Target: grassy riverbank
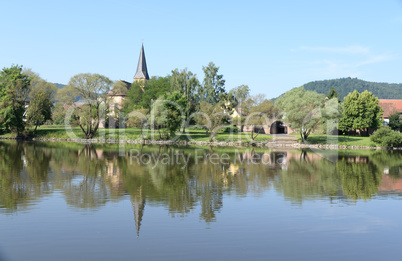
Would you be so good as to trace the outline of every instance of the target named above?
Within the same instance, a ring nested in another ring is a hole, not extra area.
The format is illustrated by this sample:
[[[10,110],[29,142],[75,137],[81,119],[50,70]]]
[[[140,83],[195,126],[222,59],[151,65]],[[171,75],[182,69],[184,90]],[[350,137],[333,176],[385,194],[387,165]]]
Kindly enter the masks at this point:
[[[311,134],[308,138],[308,143],[313,144],[332,144],[352,146],[377,146],[370,139],[370,137],[333,135]],[[69,135],[64,125],[44,125],[37,128],[36,138],[58,138],[62,139],[75,138],[83,139],[84,137],[83,133],[79,127],[72,127],[72,133],[76,136]],[[141,140],[141,130],[138,128],[126,128],[124,129],[100,129],[94,138],[128,140]],[[209,135],[205,134],[205,130],[195,129],[187,129],[185,133],[178,133],[179,136],[178,141],[209,141]],[[237,141],[251,142],[250,133],[232,133],[234,134],[220,132],[214,138],[215,141],[224,142],[239,142]],[[157,131],[144,130],[144,139],[151,140],[153,135],[154,140],[159,140],[159,135]],[[272,140],[275,136],[261,134],[254,140],[257,142],[266,142]],[[0,135],[0,137],[7,137],[11,138],[17,136],[14,134],[8,133],[3,135]],[[298,134],[291,134],[298,138],[299,144],[301,140]]]
[[[69,135],[65,127],[65,126],[60,125],[39,126],[36,132],[36,138],[58,138],[62,139],[75,138],[79,138],[83,139],[84,137],[83,133],[79,127],[75,127],[71,128],[73,135]],[[141,130],[138,128],[126,128],[124,129],[100,129],[94,138],[128,140],[141,140]],[[185,141],[193,140],[196,141],[209,141],[209,135],[206,134],[205,130],[193,129],[186,129],[186,133],[176,133],[179,137],[178,140]],[[229,142],[246,141],[251,141],[250,133],[232,133],[234,134],[219,132],[214,138],[215,141],[225,141]],[[159,139],[159,135],[157,131],[145,130],[143,131],[144,135],[144,138],[148,140],[152,139],[157,140]],[[273,139],[273,136],[261,134],[254,140],[258,142],[265,142]],[[0,137],[14,137],[17,135],[10,133],[1,135]]]

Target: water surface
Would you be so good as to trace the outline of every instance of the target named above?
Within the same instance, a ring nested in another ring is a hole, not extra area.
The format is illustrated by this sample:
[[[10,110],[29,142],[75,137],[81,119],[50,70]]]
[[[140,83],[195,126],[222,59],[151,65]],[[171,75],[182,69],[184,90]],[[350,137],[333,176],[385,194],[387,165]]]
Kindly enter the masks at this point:
[[[333,151],[323,157],[315,152],[293,150],[275,151],[260,149],[206,148],[103,145],[0,142],[0,260],[247,260],[374,260],[399,259],[400,254],[402,226],[402,153],[390,151]]]

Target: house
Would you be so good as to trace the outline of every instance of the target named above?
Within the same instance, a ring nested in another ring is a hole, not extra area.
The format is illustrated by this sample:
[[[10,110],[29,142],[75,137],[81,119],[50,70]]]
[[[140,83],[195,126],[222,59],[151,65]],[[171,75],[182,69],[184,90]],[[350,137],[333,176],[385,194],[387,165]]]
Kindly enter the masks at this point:
[[[393,113],[398,112],[401,116],[402,114],[402,101],[401,99],[397,100],[387,99],[379,99],[379,105],[382,107],[383,111],[383,119],[384,125],[388,125],[389,123],[389,118]]]

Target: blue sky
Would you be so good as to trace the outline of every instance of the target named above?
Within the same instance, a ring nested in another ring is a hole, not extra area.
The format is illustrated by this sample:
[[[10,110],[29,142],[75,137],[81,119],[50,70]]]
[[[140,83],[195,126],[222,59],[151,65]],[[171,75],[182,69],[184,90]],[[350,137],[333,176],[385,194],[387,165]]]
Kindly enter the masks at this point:
[[[299,1],[208,1],[143,1],[116,0],[112,1],[54,0],[18,1],[0,0],[1,16],[0,68],[8,67],[15,63],[31,69],[48,81],[66,84],[74,74],[89,72],[103,74],[114,80],[132,80],[136,69],[140,48],[143,40],[150,75],[167,76],[174,68],[187,68],[203,79],[202,67],[212,61],[218,66],[226,81],[226,90],[242,84],[249,85],[253,94],[263,93],[272,98],[310,81],[346,77],[356,77],[363,80],[394,83],[402,83],[402,2],[397,0]]]

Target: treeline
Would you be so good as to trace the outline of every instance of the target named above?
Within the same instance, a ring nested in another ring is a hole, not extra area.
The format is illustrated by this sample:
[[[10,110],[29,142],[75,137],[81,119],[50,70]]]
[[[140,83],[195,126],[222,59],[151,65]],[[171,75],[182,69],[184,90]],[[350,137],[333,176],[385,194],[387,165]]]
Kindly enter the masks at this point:
[[[384,83],[370,82],[362,80],[355,78],[343,78],[330,80],[316,81],[310,82],[304,85],[305,90],[314,91],[321,94],[327,94],[332,87],[338,92],[340,98],[342,99],[355,90],[361,93],[367,90],[380,99],[402,99],[402,84],[394,84]]]

